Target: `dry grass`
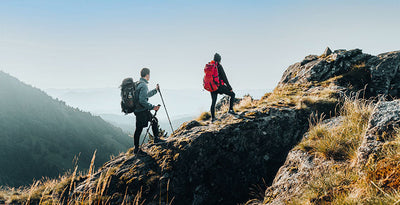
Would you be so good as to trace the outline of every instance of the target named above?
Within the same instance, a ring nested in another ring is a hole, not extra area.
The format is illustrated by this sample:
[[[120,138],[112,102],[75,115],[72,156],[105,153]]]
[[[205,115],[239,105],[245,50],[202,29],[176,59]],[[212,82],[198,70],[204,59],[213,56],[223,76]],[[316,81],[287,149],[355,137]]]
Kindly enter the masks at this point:
[[[384,190],[389,192],[393,190],[400,190],[400,130],[397,128],[395,132],[390,138],[392,139],[385,142],[382,147],[380,151],[368,162],[366,169],[366,180],[374,182],[380,187]]]
[[[200,116],[195,120],[200,121],[205,121],[210,119],[211,117],[211,113],[209,112],[204,112],[200,114]]]
[[[321,155],[328,159],[339,160],[343,160],[354,159],[356,151],[361,142],[361,139],[367,129],[369,117],[371,115],[373,108],[373,104],[362,99],[348,98],[344,102],[344,104],[340,111],[340,115],[342,116],[342,122],[335,126],[328,125],[321,122],[323,120],[317,120],[317,123],[310,126],[308,137],[303,140],[296,148],[312,153],[320,154]]]
[[[299,144],[297,148],[316,154],[316,155],[327,159],[328,164],[320,165],[312,172],[310,182],[306,187],[303,195],[290,200],[290,204],[381,204],[400,204],[400,131],[398,130],[391,136],[382,136],[388,140],[383,145],[381,149],[365,166],[360,173],[360,168],[354,167],[354,159],[357,149],[361,142],[360,136],[363,136],[367,125],[367,122],[373,108],[372,104],[363,100],[347,99],[341,111],[342,122],[334,125],[327,125],[319,121],[310,128],[309,136]]]
[[[268,93],[261,99],[259,103],[260,105],[277,106],[283,107],[284,106],[296,106],[303,96],[305,96],[308,85],[302,84],[286,84],[288,85],[276,87],[272,93]]]
[[[286,107],[291,107],[297,109],[306,109],[319,110],[322,112],[327,112],[329,115],[329,111],[333,110],[338,103],[337,91],[330,88],[327,83],[326,87],[315,88],[311,83],[306,84],[287,84],[283,86],[276,87],[272,93],[268,93],[264,95],[258,103],[258,106]]]
[[[256,108],[258,105],[258,101],[253,99],[250,95],[245,95],[241,101],[236,105],[234,106],[234,110],[237,111],[243,111],[249,109]]]
[[[90,167],[87,173],[77,173],[77,168],[75,168],[73,172],[68,172],[57,179],[43,179],[34,183],[29,187],[23,187],[18,189],[10,188],[3,188],[0,192],[0,196],[3,196],[7,203],[16,204],[36,204],[43,205],[52,204],[56,205],[67,204],[91,204],[106,205],[115,203],[112,201],[113,197],[124,198],[122,204],[130,204],[135,205],[144,204],[141,198],[142,192],[140,191],[132,196],[128,195],[127,193],[118,195],[108,196],[107,191],[111,178],[114,173],[115,169],[109,169],[106,173],[101,175],[94,185],[95,189],[90,189],[82,193],[75,193],[73,192],[76,187],[78,181],[84,181],[86,178],[86,183],[89,183],[89,179],[93,176],[94,170],[95,153],[94,153]]]
[[[351,191],[351,187],[358,179],[358,175],[355,169],[349,168],[346,163],[340,164],[332,164],[329,166],[325,166],[313,174],[313,180],[311,180],[306,189],[303,196],[300,198],[293,199],[291,204],[347,204],[344,201],[349,194]]]

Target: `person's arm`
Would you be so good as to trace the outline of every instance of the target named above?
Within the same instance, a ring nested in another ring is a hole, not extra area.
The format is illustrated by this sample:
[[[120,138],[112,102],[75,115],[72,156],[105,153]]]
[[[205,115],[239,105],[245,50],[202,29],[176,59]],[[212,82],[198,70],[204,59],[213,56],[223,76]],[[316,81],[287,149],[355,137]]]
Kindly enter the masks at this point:
[[[229,89],[230,90],[232,90],[232,88],[229,82],[222,66],[222,65],[219,64],[218,67],[219,77],[222,79]]]
[[[148,97],[148,92],[149,94],[147,86],[142,86],[138,89],[142,89],[140,90],[139,91],[139,101],[140,105],[142,105],[145,109],[152,110],[154,107],[155,106],[151,104],[147,101]]]
[[[147,93],[148,98],[149,97],[151,97],[155,95],[156,93],[157,95],[157,89],[154,89],[150,91]]]

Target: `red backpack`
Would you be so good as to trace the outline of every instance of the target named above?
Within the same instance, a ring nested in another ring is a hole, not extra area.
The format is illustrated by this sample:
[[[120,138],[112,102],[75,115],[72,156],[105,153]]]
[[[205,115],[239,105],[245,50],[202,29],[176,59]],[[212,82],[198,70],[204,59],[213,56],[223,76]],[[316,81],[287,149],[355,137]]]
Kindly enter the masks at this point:
[[[213,61],[206,64],[206,65],[204,69],[205,75],[203,81],[203,83],[204,89],[210,92],[212,92],[216,91],[221,84],[223,85],[224,83],[220,81],[218,73],[218,70],[217,63]]]

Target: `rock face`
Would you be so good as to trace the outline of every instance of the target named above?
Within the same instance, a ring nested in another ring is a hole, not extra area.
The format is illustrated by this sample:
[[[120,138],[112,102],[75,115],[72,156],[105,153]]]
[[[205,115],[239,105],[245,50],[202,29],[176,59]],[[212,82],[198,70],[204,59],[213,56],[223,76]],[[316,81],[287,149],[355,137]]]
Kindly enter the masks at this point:
[[[319,56],[313,55],[308,56],[301,62],[293,64],[285,71],[281,80],[278,86],[284,85],[288,83],[297,83],[322,82],[334,77],[340,76],[343,79],[338,79],[339,84],[347,87],[351,85],[355,91],[362,89],[366,86],[368,92],[370,96],[385,95],[389,95],[393,97],[400,97],[400,82],[396,79],[400,79],[400,73],[398,72],[400,68],[400,51],[395,51],[374,56],[362,53],[361,49],[347,50],[335,50],[332,54]]]
[[[312,56],[307,56],[302,62],[291,65],[284,73],[279,85],[290,83],[305,83],[315,81],[321,82],[333,77],[349,72],[352,68],[352,66],[360,64],[373,57],[367,54],[363,54],[360,49],[355,49],[348,51],[336,51],[329,55],[324,57]]]
[[[368,159],[378,152],[381,148],[384,142],[386,141],[385,136],[389,136],[395,132],[395,128],[400,126],[400,100],[395,101],[387,102],[380,102],[376,107],[374,112],[371,117],[369,121],[369,126],[362,143],[358,150],[358,164],[362,165],[366,163]]]
[[[240,116],[223,115],[221,120],[225,122],[214,125],[206,124],[188,127],[182,127],[167,139],[166,143],[146,145],[142,149],[147,153],[142,156],[127,154],[119,156],[107,163],[90,179],[92,183],[83,182],[75,192],[88,190],[90,187],[95,188],[98,179],[112,169],[113,171],[108,190],[109,194],[124,194],[127,189],[128,194],[134,196],[141,188],[143,191],[142,196],[147,202],[154,201],[156,205],[160,199],[165,202],[168,195],[170,199],[174,197],[174,204],[233,204],[246,201],[249,197],[249,187],[256,184],[262,184],[262,179],[272,179],[278,168],[284,162],[286,155],[284,150],[290,150],[298,141],[307,128],[307,115],[301,111],[291,109],[265,108],[242,113]],[[114,203],[120,203],[121,198],[116,198]]]
[[[304,191],[304,187],[308,185],[311,175],[327,167],[332,167],[341,163],[331,160],[327,160],[300,150],[295,149],[290,151],[284,164],[279,170],[271,186],[266,191],[264,201],[256,203],[254,204],[272,204],[276,205],[287,204],[292,198],[301,196]],[[373,112],[369,120],[368,127],[357,153],[357,167],[361,170],[365,164],[370,163],[369,160],[373,160],[376,154],[381,150],[384,143],[390,141],[395,129],[400,127],[400,100],[394,100],[396,101],[383,102],[379,102]],[[330,123],[340,123],[340,117],[327,121]]]
[[[372,90],[375,95],[390,95],[394,97],[400,97],[400,72],[399,74],[400,66],[400,50],[395,52],[390,52],[378,55],[378,56],[369,60],[368,63],[371,64],[371,80],[372,78],[371,86]]]
[[[312,174],[327,167],[335,165],[335,162],[331,160],[326,160],[320,157],[313,155],[301,150],[293,149],[289,153],[284,164],[280,168],[275,177],[271,186],[269,186],[265,192],[265,197],[263,202],[258,202],[253,204],[264,204],[279,205],[288,204],[293,197],[297,197],[303,195],[304,187],[307,186],[311,178]],[[325,123],[333,125],[337,123],[341,123],[341,117],[336,117],[336,118],[325,120]]]

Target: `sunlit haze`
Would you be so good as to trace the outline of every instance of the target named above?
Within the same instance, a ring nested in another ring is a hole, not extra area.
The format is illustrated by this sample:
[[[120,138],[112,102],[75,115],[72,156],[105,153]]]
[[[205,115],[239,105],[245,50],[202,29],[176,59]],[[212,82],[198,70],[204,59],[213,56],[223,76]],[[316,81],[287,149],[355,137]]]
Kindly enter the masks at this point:
[[[57,88],[116,88],[123,78],[129,76],[138,77],[140,68],[148,66],[151,70],[151,83],[159,83],[165,89],[202,89],[203,68],[216,52],[220,53],[228,77],[234,89],[273,89],[287,66],[300,60],[308,54],[321,54],[327,45],[333,50],[360,48],[367,53],[376,54],[397,49],[400,44],[400,28],[398,20],[400,16],[400,1],[376,1],[367,0],[359,1],[182,1],[24,1],[6,1],[0,3],[0,69],[31,85],[42,89]]]

